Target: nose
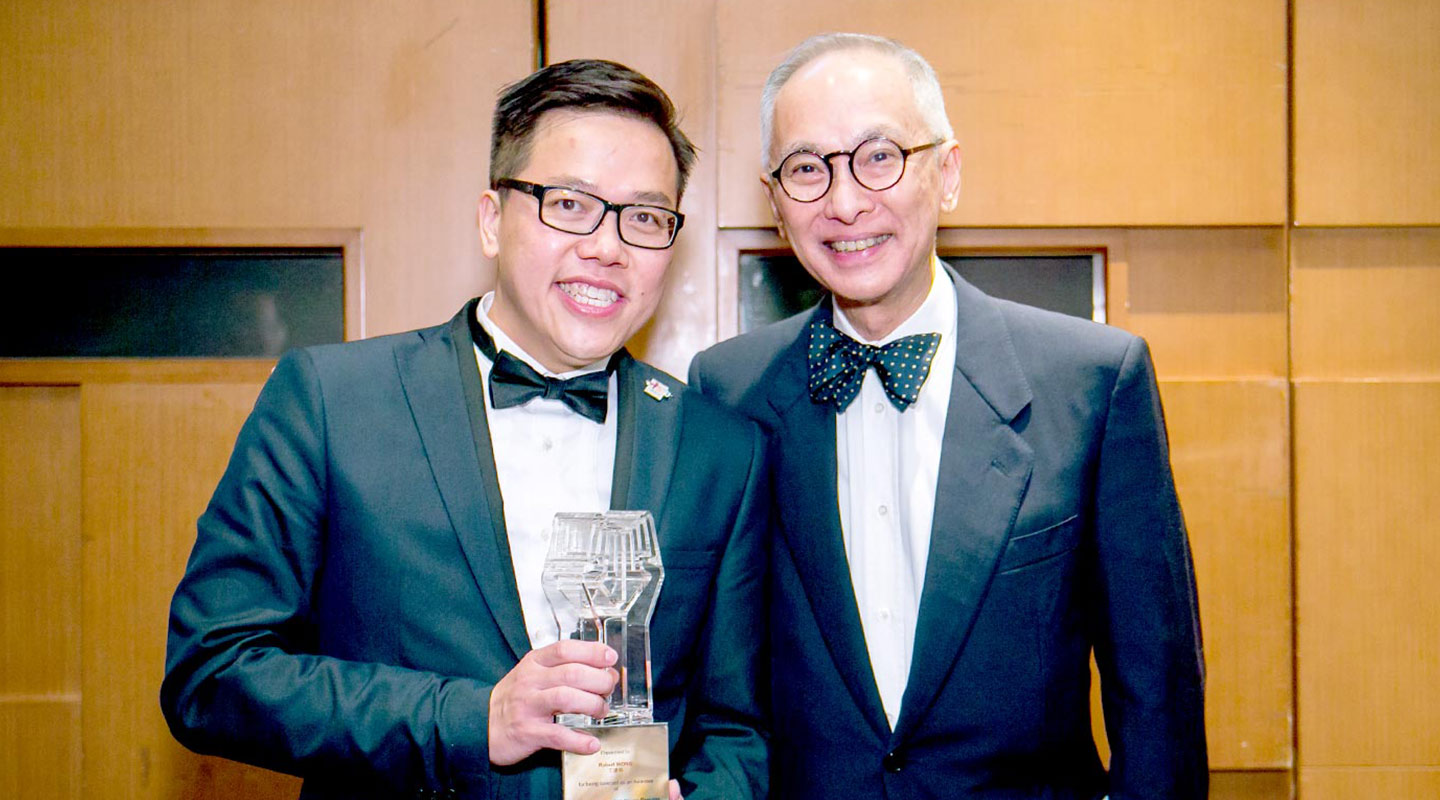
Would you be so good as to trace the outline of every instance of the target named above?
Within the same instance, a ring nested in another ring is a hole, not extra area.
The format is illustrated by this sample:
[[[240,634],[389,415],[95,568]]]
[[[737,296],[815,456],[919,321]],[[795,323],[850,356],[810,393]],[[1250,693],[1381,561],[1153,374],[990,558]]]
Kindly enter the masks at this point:
[[[856,181],[850,169],[847,156],[845,167],[831,160],[831,184],[823,202],[825,213],[830,217],[846,224],[854,223],[861,214],[873,208],[870,192]]]
[[[619,235],[619,222],[618,211],[607,210],[596,230],[582,237],[576,252],[583,258],[597,261],[603,266],[623,266],[625,246]]]

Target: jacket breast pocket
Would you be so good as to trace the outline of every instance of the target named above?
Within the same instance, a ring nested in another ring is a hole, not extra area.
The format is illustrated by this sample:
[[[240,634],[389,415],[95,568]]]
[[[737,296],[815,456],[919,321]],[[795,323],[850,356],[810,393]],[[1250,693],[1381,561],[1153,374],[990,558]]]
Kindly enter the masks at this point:
[[[1011,537],[999,565],[1000,572],[1011,572],[1054,558],[1074,550],[1080,543],[1081,520],[1078,513],[1058,523],[1036,531]]]
[[[719,557],[717,551],[673,548],[664,548],[662,545],[661,554],[662,567],[666,570],[688,570],[699,569],[708,571],[713,569]]]
[[[696,550],[666,549],[662,547],[661,557],[664,577],[656,614],[656,620],[664,619],[666,615],[678,615],[685,620],[691,620],[699,616],[708,606],[711,589],[714,583],[719,556],[716,552]]]

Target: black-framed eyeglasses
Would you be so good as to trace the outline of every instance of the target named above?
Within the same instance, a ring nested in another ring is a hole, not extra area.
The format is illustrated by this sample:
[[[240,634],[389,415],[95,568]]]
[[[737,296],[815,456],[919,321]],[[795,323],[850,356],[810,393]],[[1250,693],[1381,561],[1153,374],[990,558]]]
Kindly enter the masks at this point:
[[[609,211],[615,211],[618,235],[623,243],[646,249],[668,249],[685,221],[682,213],[659,206],[647,204],[615,204],[589,193],[570,187],[538,184],[509,178],[495,180],[494,188],[509,188],[532,195],[538,200],[538,215],[541,222],[554,229],[577,235],[588,235],[596,231]]]
[[[938,146],[944,139],[905,149],[885,137],[876,137],[863,142],[852,150],[842,150],[823,155],[803,150],[790,153],[770,175],[778,181],[785,194],[795,201],[807,203],[817,201],[827,193],[833,181],[832,159],[847,155],[851,174],[860,186],[873,191],[881,191],[891,188],[903,178],[907,159],[910,155]]]

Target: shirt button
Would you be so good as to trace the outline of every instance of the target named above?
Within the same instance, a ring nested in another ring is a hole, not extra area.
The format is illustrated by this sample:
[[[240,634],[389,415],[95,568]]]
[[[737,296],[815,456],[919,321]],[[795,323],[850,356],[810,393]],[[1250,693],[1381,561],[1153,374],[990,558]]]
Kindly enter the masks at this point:
[[[874,406],[874,410],[876,414],[883,413],[884,409],[884,402],[877,402]]]
[[[552,439],[548,437],[542,438],[542,450],[549,452],[553,447],[554,444]]]
[[[888,515],[888,506],[884,505],[880,505],[878,508],[878,513],[881,517]]]
[[[881,620],[887,622],[891,620],[892,615],[891,611],[887,608],[881,608],[878,613]]]

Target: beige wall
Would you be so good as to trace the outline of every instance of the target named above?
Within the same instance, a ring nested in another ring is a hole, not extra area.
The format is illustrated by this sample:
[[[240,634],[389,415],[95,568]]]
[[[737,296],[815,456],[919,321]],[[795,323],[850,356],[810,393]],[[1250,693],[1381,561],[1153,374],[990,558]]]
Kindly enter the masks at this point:
[[[767,240],[768,215],[757,185],[756,105],[763,76],[800,37],[833,25],[899,36],[935,62],[965,156],[965,190],[941,240],[960,249],[1097,249],[1107,253],[1110,322],[1148,337],[1155,354],[1171,432],[1173,462],[1195,549],[1210,671],[1207,715],[1217,798],[1428,798],[1440,793],[1439,609],[1431,585],[1440,563],[1433,532],[1440,463],[1440,117],[1440,7],[1426,0],[1339,4],[1315,0],[917,2],[712,0],[549,1],[548,57],[609,56],[645,71],[671,91],[702,154],[684,204],[687,222],[660,315],[634,344],[640,353],[682,374],[692,353],[735,328],[734,252]],[[535,57],[530,2],[82,2],[58,4],[15,2],[0,20],[0,227],[11,242],[133,228],[303,238],[319,231],[358,243],[360,291],[348,311],[370,335],[436,322],[491,280],[473,236],[473,207],[485,170],[494,89],[528,71]],[[262,364],[0,364],[0,795],[57,797],[294,796],[290,780],[187,754],[167,738],[156,705],[165,600],[183,565],[196,517],[266,367]]]
[[[535,62],[530,1],[460,2],[456,0],[209,0],[202,2],[75,0],[62,3],[18,0],[0,15],[0,227],[357,229],[363,232],[365,279],[363,329],[370,336],[443,321],[490,279],[475,234],[475,207],[488,165],[489,117],[497,87],[528,72]]]

